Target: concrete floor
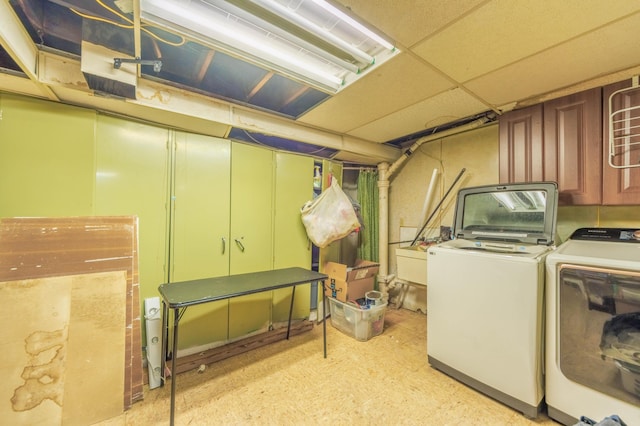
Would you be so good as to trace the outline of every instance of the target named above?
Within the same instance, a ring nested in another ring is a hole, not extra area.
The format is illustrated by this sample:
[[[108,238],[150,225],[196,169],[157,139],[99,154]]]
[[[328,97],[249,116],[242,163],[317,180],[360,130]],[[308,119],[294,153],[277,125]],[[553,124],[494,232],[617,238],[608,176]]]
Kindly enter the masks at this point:
[[[323,358],[322,324],[316,325],[311,331],[208,366],[203,372],[191,371],[178,375],[177,381],[175,425],[398,425],[523,425],[558,425],[543,414],[533,420],[431,368],[427,363],[426,342],[426,315],[390,306],[386,311],[384,333],[365,342],[358,341],[327,324],[328,358]],[[152,390],[145,388],[145,398],[122,415],[101,424],[106,425],[164,425],[169,423],[170,381],[165,387]]]

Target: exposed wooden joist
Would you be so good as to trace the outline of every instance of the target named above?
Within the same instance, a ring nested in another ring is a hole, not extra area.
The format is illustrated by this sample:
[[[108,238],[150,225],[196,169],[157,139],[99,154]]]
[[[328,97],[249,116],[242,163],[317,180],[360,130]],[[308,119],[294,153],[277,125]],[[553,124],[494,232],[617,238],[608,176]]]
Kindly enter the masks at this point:
[[[272,71],[265,74],[265,75],[258,84],[256,84],[247,97],[247,101],[253,98],[264,86],[274,75],[274,71],[273,73]]]

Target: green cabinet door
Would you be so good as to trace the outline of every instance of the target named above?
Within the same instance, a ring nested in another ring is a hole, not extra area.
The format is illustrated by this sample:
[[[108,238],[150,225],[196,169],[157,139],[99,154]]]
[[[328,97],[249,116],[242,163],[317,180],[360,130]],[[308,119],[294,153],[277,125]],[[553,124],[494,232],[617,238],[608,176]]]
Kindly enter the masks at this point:
[[[157,286],[167,281],[166,269],[167,253],[167,235],[168,212],[167,205],[169,173],[168,129],[105,115],[98,115],[96,130],[95,215],[136,215],[139,221],[139,264],[140,298],[142,304],[145,298],[158,296]]]
[[[175,143],[174,176],[172,198],[173,208],[171,242],[171,283],[202,278],[229,275],[230,171],[231,141],[212,137],[180,132],[176,132]],[[228,337],[228,301],[221,301],[198,306],[194,306],[187,309],[181,321],[180,348],[201,348],[215,342],[226,341]]]
[[[230,275],[273,269],[273,209],[274,179],[273,154],[271,150],[232,142],[231,173],[230,267]],[[258,294],[239,297],[229,300],[229,338],[233,339],[258,331],[263,331],[270,326],[272,300],[270,291]]]
[[[92,215],[93,206],[94,156],[94,126],[95,112],[54,103],[2,94],[0,98],[0,217],[31,216],[46,216],[51,217]]]
[[[309,269],[311,265],[311,250],[312,246],[301,220],[300,208],[313,197],[313,170],[314,162],[312,158],[288,153],[276,152],[275,156],[276,168],[275,176],[274,221],[274,269],[293,267],[301,267]],[[272,323],[284,322],[288,320],[292,289],[273,290]],[[310,284],[298,285],[295,292],[294,305],[292,317],[297,319],[309,317],[310,307]]]

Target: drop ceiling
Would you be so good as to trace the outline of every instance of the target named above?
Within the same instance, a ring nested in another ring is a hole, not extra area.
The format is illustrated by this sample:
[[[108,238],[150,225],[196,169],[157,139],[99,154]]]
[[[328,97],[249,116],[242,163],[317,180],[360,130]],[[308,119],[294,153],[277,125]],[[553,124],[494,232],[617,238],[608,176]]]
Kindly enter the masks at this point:
[[[82,52],[83,18],[68,16],[70,6],[87,14],[106,15],[99,2],[84,0],[4,0],[0,6],[0,90],[110,111],[204,134],[267,144],[312,155],[365,164],[396,160],[406,146],[418,137],[485,115],[492,115],[563,95],[640,75],[640,1],[542,0],[346,0],[336,3],[394,42],[400,53],[364,73],[358,80],[334,94],[319,91],[276,74],[270,75],[236,62],[235,58],[194,42],[170,48],[146,43],[144,36],[124,45],[134,53],[137,45],[148,56],[155,52],[162,57],[162,71],[158,73],[143,65],[138,76],[133,68],[134,99],[106,95],[89,87]],[[249,95],[242,85],[220,84],[225,72],[235,82],[232,69],[244,74],[257,73]],[[109,7],[135,10],[136,2],[102,0]],[[111,63],[100,65],[113,72]],[[228,61],[226,68],[216,65]]]

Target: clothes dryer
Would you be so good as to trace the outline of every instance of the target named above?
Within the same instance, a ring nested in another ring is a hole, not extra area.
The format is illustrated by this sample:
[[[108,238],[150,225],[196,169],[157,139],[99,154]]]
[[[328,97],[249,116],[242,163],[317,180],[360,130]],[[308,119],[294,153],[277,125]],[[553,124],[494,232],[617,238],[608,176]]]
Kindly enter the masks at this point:
[[[640,229],[598,228],[583,228],[575,231],[568,241],[559,246],[546,260],[546,367],[545,390],[549,416],[563,424],[574,425],[582,415],[596,420],[616,413],[628,425],[640,425]]]

